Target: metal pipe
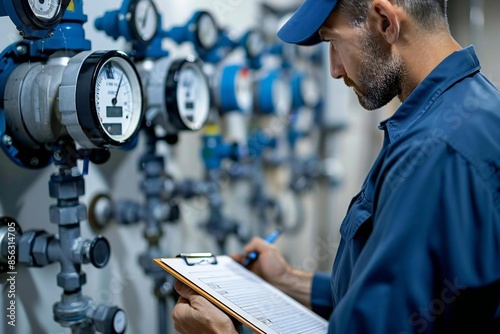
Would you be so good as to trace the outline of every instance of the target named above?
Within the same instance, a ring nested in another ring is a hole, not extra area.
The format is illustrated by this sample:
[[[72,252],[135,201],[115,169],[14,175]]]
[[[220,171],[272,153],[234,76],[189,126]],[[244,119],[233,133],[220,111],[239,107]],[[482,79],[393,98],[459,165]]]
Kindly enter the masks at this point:
[[[168,324],[167,317],[168,319],[167,306],[167,299],[159,296],[158,301],[158,333],[160,334],[164,334],[168,333]]]

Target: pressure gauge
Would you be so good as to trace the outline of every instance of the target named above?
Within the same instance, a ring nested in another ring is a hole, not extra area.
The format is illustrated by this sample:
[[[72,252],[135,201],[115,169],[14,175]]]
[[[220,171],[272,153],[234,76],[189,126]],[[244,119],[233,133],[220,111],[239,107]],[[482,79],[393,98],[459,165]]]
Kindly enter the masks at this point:
[[[33,29],[38,30],[38,29],[47,30],[54,28],[59,23],[70,0],[12,0],[15,10],[23,24]]]
[[[158,61],[146,79],[148,88],[148,109],[146,118],[149,123],[154,123],[163,127],[166,132],[175,132],[185,130],[196,131],[202,128],[208,118],[210,107],[210,90],[208,80],[203,72],[201,62],[192,56],[174,59],[166,58]]]
[[[212,15],[207,12],[200,12],[196,18],[194,24],[195,37],[197,42],[203,49],[208,50],[213,48],[217,42],[219,37],[219,29]]]
[[[262,54],[264,50],[264,45],[265,47],[264,40],[262,34],[256,31],[249,31],[245,37],[245,48],[250,58],[255,58]]]
[[[290,112],[292,105],[292,94],[291,87],[279,71],[273,71],[256,83],[256,94],[258,111],[263,114],[274,114],[278,116],[285,116]]]
[[[281,77],[276,77],[273,84],[271,93],[272,95],[273,104],[274,108],[274,112],[279,116],[285,116],[290,112],[292,104],[292,95],[289,83],[285,79]]]
[[[252,82],[250,70],[246,67],[238,65],[231,65],[223,68],[220,78],[217,95],[220,103],[220,109],[224,112],[239,111],[247,114],[253,106],[252,91]]]
[[[210,106],[210,91],[208,81],[205,76],[199,63],[191,60],[179,60],[174,62],[168,73],[165,90],[166,102],[167,110],[171,116],[173,122],[176,126],[184,128],[188,130],[199,130],[205,123],[208,117]]]
[[[315,108],[320,102],[321,98],[321,88],[318,83],[318,82],[314,77],[307,73],[298,72],[293,75],[291,82],[292,83],[293,99],[293,107],[298,108],[304,106],[311,108]]]
[[[301,91],[305,105],[312,108],[316,107],[319,103],[321,98],[321,89],[318,83],[312,76],[307,76],[302,80]]]
[[[140,0],[136,1],[133,1],[130,6],[129,11],[131,14],[129,23],[133,39],[146,43],[150,42],[154,37],[158,29],[158,13],[157,9],[152,0]]]
[[[125,53],[118,51],[98,51],[94,52],[83,52],[72,58],[65,69],[59,93],[60,97],[59,105],[63,122],[72,138],[84,148],[95,148],[118,147],[128,144],[135,136],[141,125],[143,114],[143,100],[141,83],[134,65]]]

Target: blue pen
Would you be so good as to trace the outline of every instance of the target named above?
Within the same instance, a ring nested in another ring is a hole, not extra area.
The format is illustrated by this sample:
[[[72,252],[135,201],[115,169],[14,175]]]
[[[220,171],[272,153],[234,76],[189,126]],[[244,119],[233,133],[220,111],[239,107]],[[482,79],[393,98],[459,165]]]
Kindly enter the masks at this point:
[[[256,260],[259,254],[257,251],[253,251],[249,253],[248,253],[245,258],[242,264],[244,267],[248,267],[252,262]],[[268,242],[269,243],[274,243],[282,232],[278,229],[276,229],[267,236],[264,240]]]

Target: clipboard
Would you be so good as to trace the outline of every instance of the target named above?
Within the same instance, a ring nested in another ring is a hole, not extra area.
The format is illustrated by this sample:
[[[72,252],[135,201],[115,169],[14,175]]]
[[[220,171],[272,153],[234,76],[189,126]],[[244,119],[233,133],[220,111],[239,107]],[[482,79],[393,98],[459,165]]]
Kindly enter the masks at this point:
[[[326,333],[328,328],[328,322],[298,302],[245,268],[228,256],[215,256],[210,253],[183,253],[174,258],[159,258],[152,260],[173,276],[204,297],[223,311],[257,333],[316,333]]]

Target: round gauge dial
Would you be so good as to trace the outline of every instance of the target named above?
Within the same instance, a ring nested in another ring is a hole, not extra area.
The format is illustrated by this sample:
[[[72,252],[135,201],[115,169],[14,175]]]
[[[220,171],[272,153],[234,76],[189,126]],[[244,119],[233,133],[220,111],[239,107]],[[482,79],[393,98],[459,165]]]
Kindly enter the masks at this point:
[[[208,81],[202,70],[200,63],[194,60],[181,59],[174,62],[168,71],[165,94],[166,98],[166,108],[170,118],[175,126],[180,130],[188,130],[195,131],[200,129],[205,123],[208,117],[210,108],[210,90]]]
[[[125,53],[118,51],[97,51],[92,53],[88,52],[81,53],[71,59],[66,68],[60,90],[60,108],[63,115],[62,119],[73,139],[85,148],[94,148],[119,147],[127,144],[134,138],[141,125],[143,114],[143,99],[141,83],[134,65]],[[75,102],[70,101],[73,97]]]
[[[286,115],[290,112],[292,104],[292,96],[291,87],[283,76],[281,71],[273,71],[256,83],[256,96],[257,110],[263,114],[274,114],[278,116],[282,116]]]
[[[106,61],[102,66],[98,72],[95,83],[95,110],[99,124],[107,136],[112,140],[120,143],[126,141],[135,133],[140,121],[140,113],[136,112],[137,108],[136,100],[140,98],[134,91],[139,84],[136,77],[134,77],[134,71],[124,59],[119,57],[113,57]]]
[[[245,113],[249,112],[253,105],[253,90],[252,79],[250,70],[246,67],[238,65],[231,65],[223,67],[219,83],[216,95],[217,96],[221,111],[226,112],[239,111]]]
[[[272,93],[273,103],[275,109],[275,113],[279,116],[285,116],[290,112],[292,104],[292,95],[290,86],[284,79],[280,78],[276,78],[273,85],[272,89]]]
[[[35,16],[37,18],[44,21],[49,21],[56,17],[59,12],[61,8],[61,0],[28,0],[29,7]]]
[[[293,95],[293,107],[298,108],[304,106],[309,108],[313,108],[317,107],[320,102],[321,98],[321,88],[319,83],[312,73],[308,72],[295,72],[292,76],[291,82]]]
[[[125,312],[122,310],[118,310],[114,315],[113,317],[112,326],[114,333],[124,333],[127,325],[127,321]]]
[[[251,58],[255,58],[262,54],[262,53],[264,49],[264,40],[262,34],[256,31],[250,31],[246,37],[245,46],[248,54]]]
[[[197,41],[202,48],[207,50],[213,48],[217,42],[219,35],[219,30],[217,25],[212,15],[207,12],[201,12],[198,16],[196,20],[195,27],[195,34]]]
[[[131,29],[134,39],[141,41],[146,43],[151,41],[154,37],[158,29],[158,12],[154,3],[150,0],[140,0],[132,2],[129,12],[133,13],[132,14],[131,19]]]
[[[302,79],[300,88],[300,92],[302,96],[302,99],[307,107],[313,108],[317,106],[320,101],[321,97],[320,87],[317,81],[311,76],[307,75]]]
[[[16,0],[12,0],[17,13],[22,22],[27,26],[36,29],[48,30],[54,27],[58,24],[62,17],[66,8],[69,4],[69,0],[26,0],[22,1]]]

